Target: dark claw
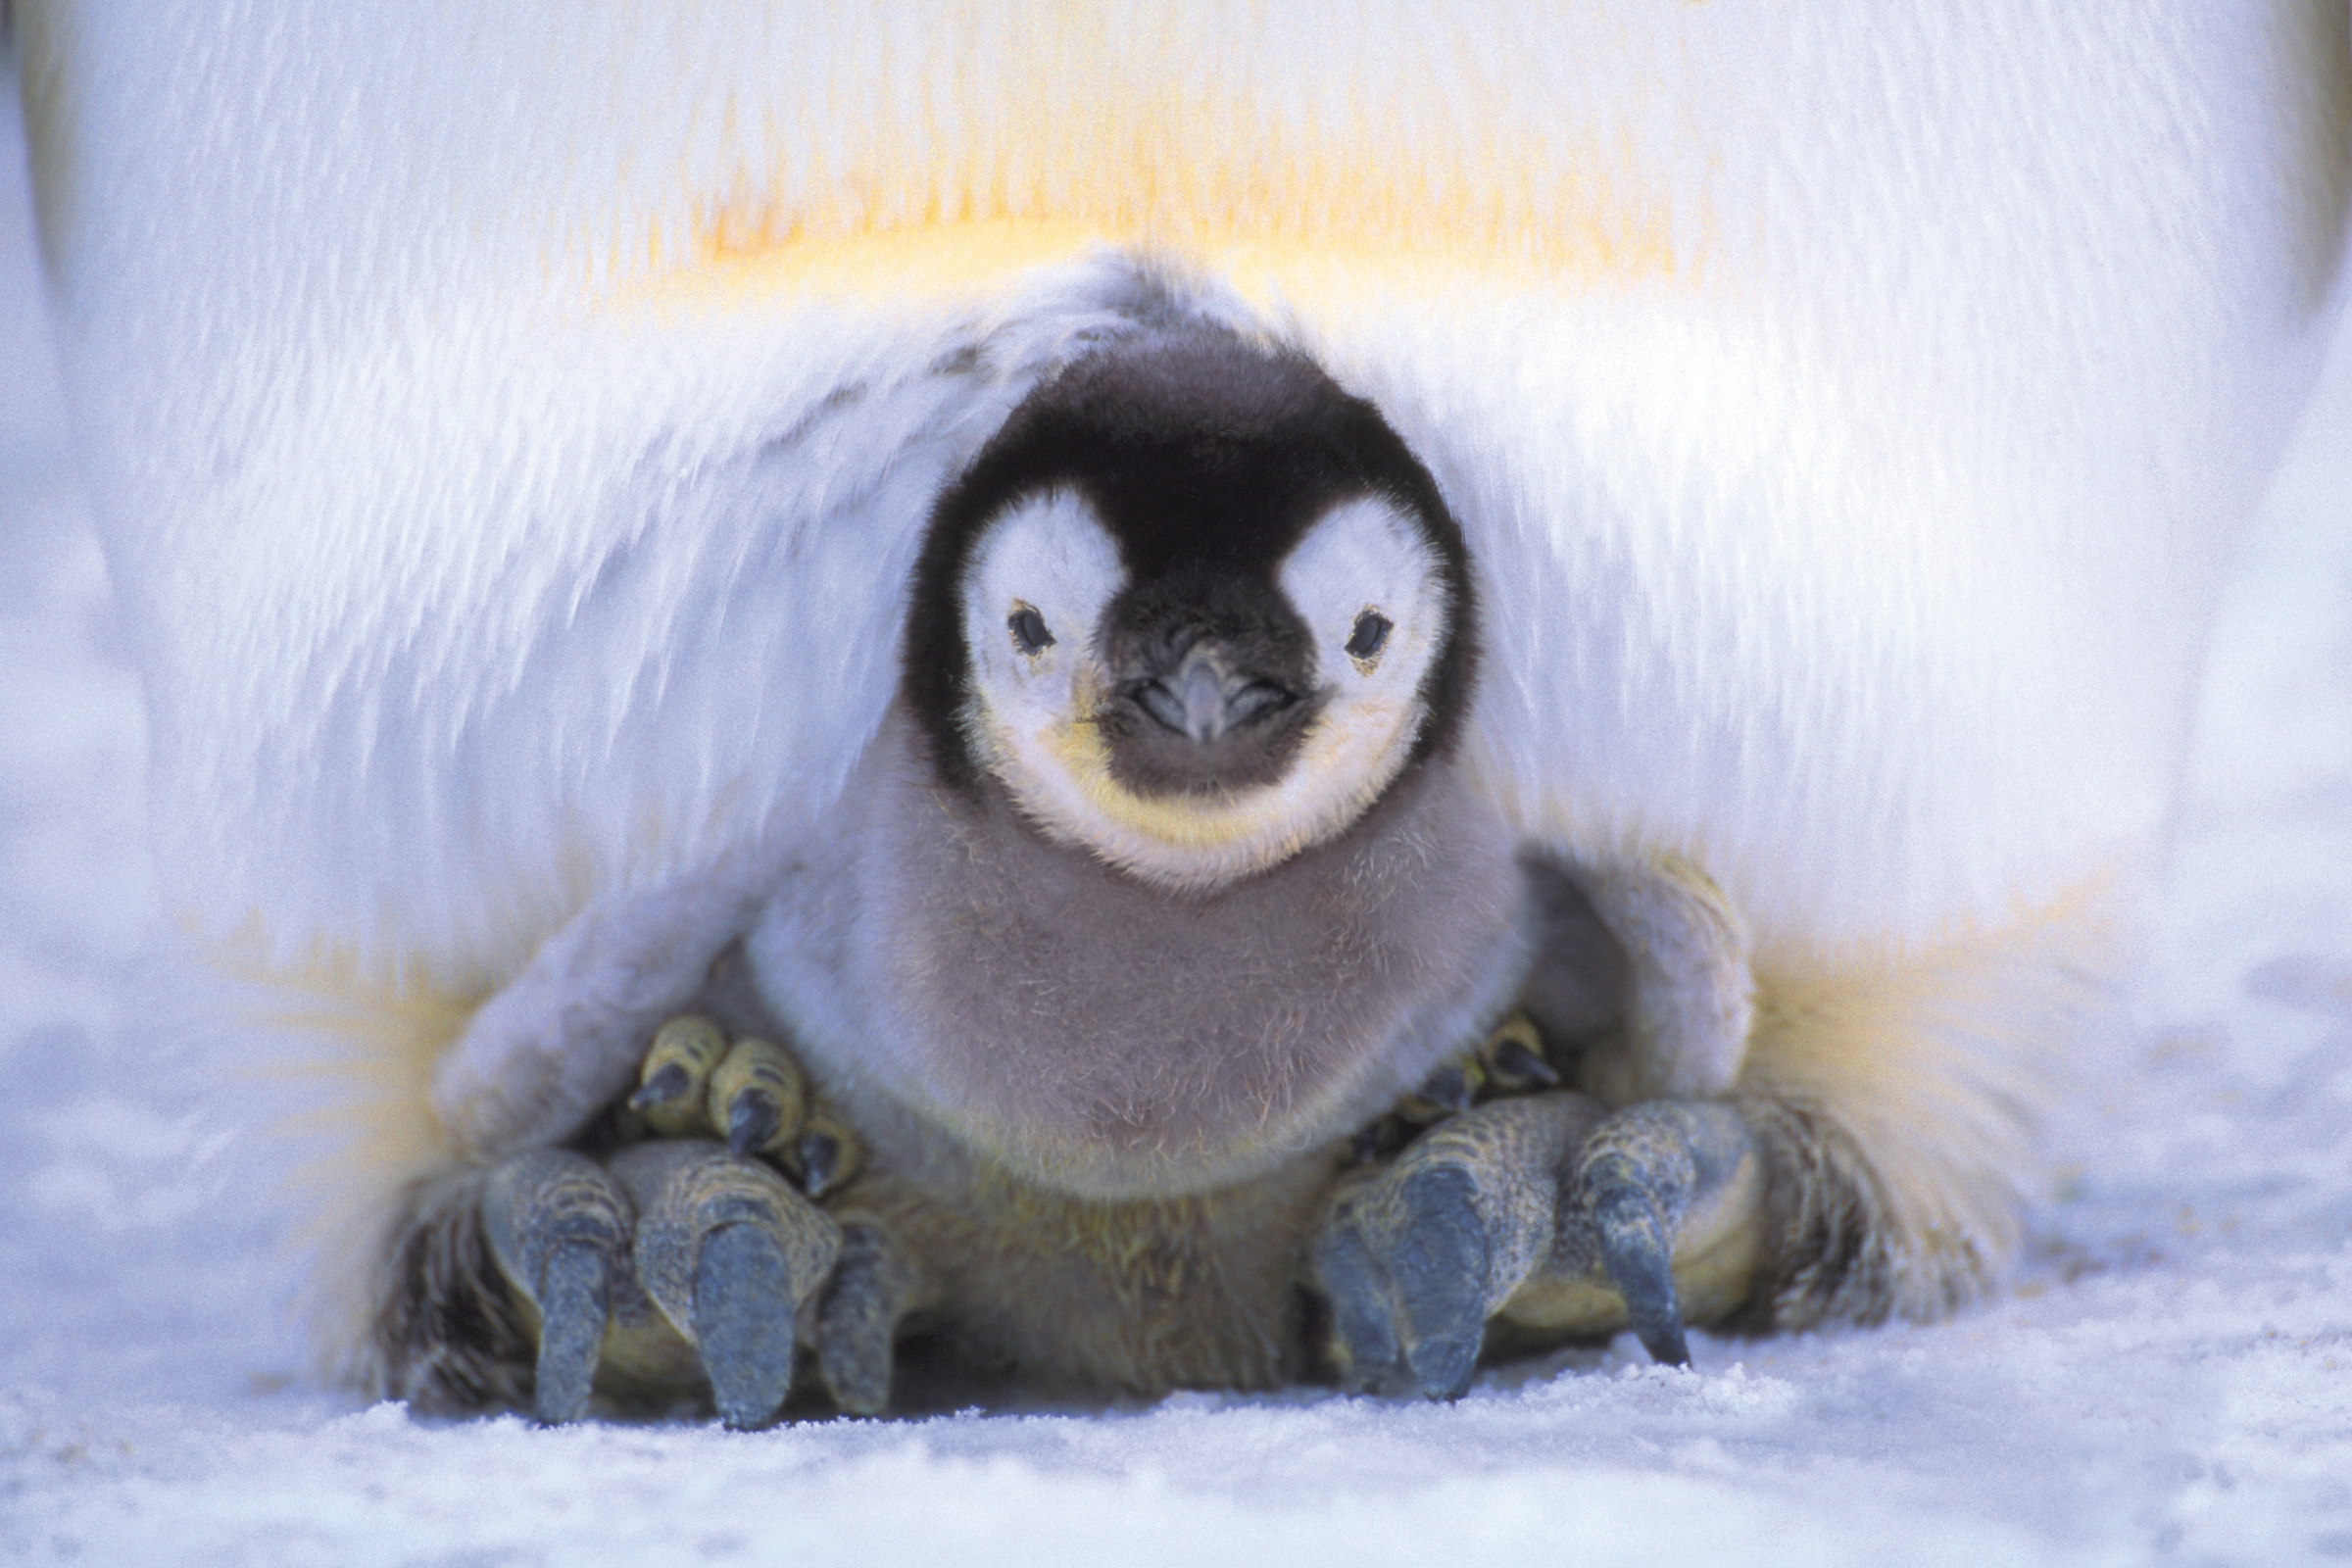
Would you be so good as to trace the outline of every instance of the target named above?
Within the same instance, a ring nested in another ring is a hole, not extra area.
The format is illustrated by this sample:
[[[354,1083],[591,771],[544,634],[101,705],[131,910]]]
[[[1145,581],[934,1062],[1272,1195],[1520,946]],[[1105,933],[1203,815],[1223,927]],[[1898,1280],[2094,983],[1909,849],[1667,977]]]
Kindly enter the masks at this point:
[[[692,1323],[719,1414],[728,1427],[743,1430],[766,1426],[785,1400],[794,1373],[796,1308],[784,1250],[766,1231],[754,1224],[731,1224],[704,1237],[693,1280]]]
[[[541,1149],[514,1155],[491,1172],[481,1197],[480,1217],[500,1272],[536,1308],[540,1321],[533,1405],[538,1418],[550,1424],[575,1420],[585,1413],[612,1305],[611,1293],[627,1251],[634,1222],[631,1201],[612,1176],[576,1152]]]
[[[1544,1055],[1532,1050],[1519,1040],[1507,1040],[1494,1052],[1494,1064],[1497,1075],[1522,1084],[1536,1084],[1546,1088],[1557,1087],[1561,1081],[1559,1073]]]
[[[810,1199],[821,1197],[830,1187],[839,1170],[841,1151],[836,1138],[821,1132],[810,1132],[803,1135],[794,1145],[795,1157],[801,1172],[803,1189]]]
[[[1373,1163],[1393,1156],[1409,1144],[1419,1128],[1399,1115],[1385,1115],[1354,1134],[1350,1143],[1350,1162],[1358,1165]]]
[[[1346,1363],[1342,1370],[1344,1386],[1351,1393],[1375,1392],[1401,1360],[1395,1334],[1385,1284],[1367,1247],[1351,1225],[1340,1224],[1329,1229],[1316,1249],[1315,1269],[1333,1309],[1333,1327]]]
[[[536,1365],[535,1416],[542,1423],[563,1424],[584,1416],[608,1320],[609,1283],[605,1250],[593,1242],[560,1243],[549,1251],[541,1272],[537,1297],[542,1322]]]
[[[1671,1270],[1671,1247],[1654,1200],[1630,1162],[1612,1159],[1598,1162],[1587,1178],[1592,1195],[1593,1218],[1607,1274],[1626,1299],[1631,1326],[1652,1360],[1665,1365],[1690,1366],[1690,1355]]]
[[[731,1154],[746,1156],[763,1147],[777,1133],[781,1120],[781,1109],[771,1096],[756,1088],[746,1088],[736,1094],[729,1107],[727,1131],[727,1147]]]
[[[1410,1176],[1398,1198],[1410,1217],[1388,1266],[1406,1327],[1405,1358],[1424,1396],[1450,1401],[1466,1395],[1476,1371],[1486,1315],[1485,1293],[1490,1260],[1486,1229],[1475,1204],[1473,1177],[1456,1166],[1440,1166]]]
[[[1447,1062],[1434,1072],[1417,1092],[1416,1098],[1447,1112],[1458,1113],[1469,1108],[1473,1099],[1473,1091],[1468,1076],[1458,1062]]]
[[[632,1095],[629,1104],[632,1109],[644,1111],[667,1104],[685,1097],[692,1089],[691,1075],[682,1063],[673,1061],[663,1065]]]
[[[820,1376],[843,1415],[876,1416],[888,1407],[892,1371],[894,1319],[885,1243],[873,1226],[853,1224],[844,1228],[844,1246],[823,1294],[818,1318],[816,1350]]]

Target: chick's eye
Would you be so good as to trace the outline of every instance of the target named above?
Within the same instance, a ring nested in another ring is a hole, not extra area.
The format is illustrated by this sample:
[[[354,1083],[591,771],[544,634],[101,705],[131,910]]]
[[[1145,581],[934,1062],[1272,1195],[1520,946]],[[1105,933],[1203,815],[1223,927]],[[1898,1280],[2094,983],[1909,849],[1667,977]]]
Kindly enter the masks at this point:
[[[1034,656],[1055,642],[1043,617],[1034,608],[1022,606],[1010,615],[1007,622],[1016,647],[1022,654]]]
[[[1365,611],[1356,620],[1345,650],[1354,661],[1368,661],[1376,657],[1384,647],[1393,623],[1375,611]]]

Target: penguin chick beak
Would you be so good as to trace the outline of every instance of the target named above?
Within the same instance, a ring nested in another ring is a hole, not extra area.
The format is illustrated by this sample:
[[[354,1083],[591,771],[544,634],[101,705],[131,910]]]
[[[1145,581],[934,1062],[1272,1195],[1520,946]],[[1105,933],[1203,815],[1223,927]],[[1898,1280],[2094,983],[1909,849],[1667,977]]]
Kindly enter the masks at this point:
[[[1138,707],[1163,728],[1202,745],[1290,704],[1292,695],[1274,683],[1231,671],[1217,647],[1197,643],[1185,656],[1175,672],[1139,683],[1130,693]]]
[[[1202,742],[1214,739],[1227,725],[1225,690],[1217,672],[1205,659],[1189,658],[1179,674],[1176,691],[1183,708],[1183,731],[1196,741]]]

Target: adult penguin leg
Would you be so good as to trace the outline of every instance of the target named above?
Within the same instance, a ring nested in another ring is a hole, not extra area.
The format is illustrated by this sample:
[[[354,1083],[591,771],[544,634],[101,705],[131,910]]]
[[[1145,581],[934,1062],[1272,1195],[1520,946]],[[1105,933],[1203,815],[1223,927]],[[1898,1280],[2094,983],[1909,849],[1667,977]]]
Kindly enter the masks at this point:
[[[893,1238],[881,1217],[852,1209],[836,1215],[843,1236],[840,1253],[818,1301],[811,1333],[818,1376],[842,1414],[867,1416],[879,1414],[888,1409],[899,1326],[906,1318],[933,1302],[937,1291],[919,1265]]]
[[[535,1309],[538,1325],[533,1410],[543,1423],[576,1421],[586,1412],[616,1292],[628,1280],[635,1207],[617,1180],[594,1161],[565,1150],[533,1150],[509,1160],[491,1171],[479,1203],[493,1257],[508,1280]]]
[[[1724,1096],[1648,1099],[1610,1113],[1597,1100],[1566,1091],[1482,1104],[1423,1135],[1391,1165],[1355,1177],[1335,1199],[1313,1255],[1318,1280],[1333,1301],[1339,1359],[1356,1387],[1375,1387],[1400,1369],[1430,1396],[1452,1397],[1466,1388],[1490,1320],[1511,1324],[1520,1342],[1634,1330],[1659,1360],[1687,1361],[1686,1324],[1760,1331],[1939,1316],[1981,1294],[2011,1248],[2033,1170],[2033,1116],[2050,1056],[2104,1004],[2103,929],[2094,918],[2064,910],[1902,959],[1804,968],[1760,963],[1752,1038],[1737,1083]]]
[[[763,1425],[775,1416],[793,1383],[800,1314],[822,1287],[842,1248],[841,1227],[765,1164],[698,1139],[630,1145],[614,1156],[610,1166],[640,1211],[631,1252],[637,1279],[670,1326],[697,1348],[721,1418],[738,1429]]]
[[[1682,1301],[1690,1296],[1709,1314],[1740,1298],[1761,1180],[1753,1140],[1730,1106],[1704,1102],[1657,1102],[1612,1115],[1590,1096],[1561,1092],[1489,1102],[1451,1119],[1417,1140],[1394,1164],[1355,1179],[1338,1195],[1314,1251],[1317,1280],[1334,1302],[1335,1353],[1351,1388],[1377,1389],[1400,1373],[1429,1397],[1456,1398],[1470,1386],[1490,1319],[1501,1315],[1558,1333],[1595,1333],[1631,1325],[1658,1360],[1687,1363]]]

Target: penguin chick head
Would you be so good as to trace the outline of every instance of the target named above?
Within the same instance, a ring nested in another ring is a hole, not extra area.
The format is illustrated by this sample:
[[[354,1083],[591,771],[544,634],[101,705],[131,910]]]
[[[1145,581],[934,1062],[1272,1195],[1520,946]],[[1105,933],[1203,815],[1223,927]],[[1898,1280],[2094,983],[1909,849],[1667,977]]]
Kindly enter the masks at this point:
[[[1000,783],[1042,831],[1171,889],[1214,889],[1344,833],[1411,765],[1451,747],[1468,692],[1474,637],[1464,544],[1429,474],[1369,402],[1348,396],[1310,362],[1222,333],[1125,343],[1080,360],[1030,396],[938,505],[920,570],[906,645],[906,687],[944,783],[966,790]]]

